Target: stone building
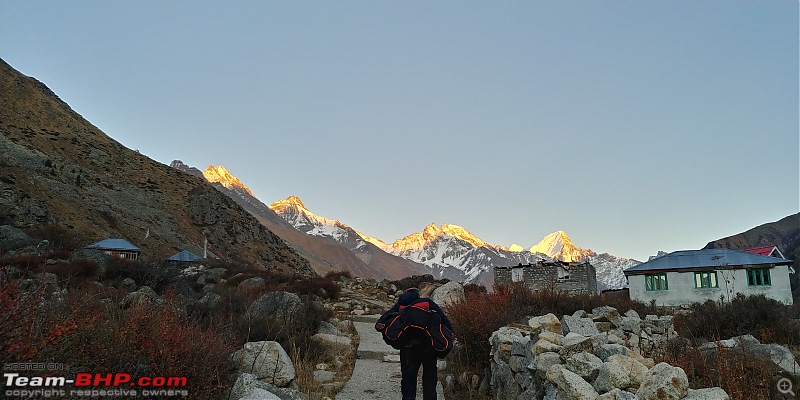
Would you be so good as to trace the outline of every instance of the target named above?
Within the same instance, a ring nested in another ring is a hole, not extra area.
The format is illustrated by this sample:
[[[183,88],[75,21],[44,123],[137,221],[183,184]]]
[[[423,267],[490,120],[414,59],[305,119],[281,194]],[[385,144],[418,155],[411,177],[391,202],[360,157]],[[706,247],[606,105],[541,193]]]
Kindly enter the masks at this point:
[[[548,288],[553,288],[573,294],[597,294],[596,270],[589,262],[565,262],[556,260],[554,261],[540,261],[534,264],[510,266],[495,266],[494,271],[495,284],[499,285],[514,282],[523,282],[533,291]]]

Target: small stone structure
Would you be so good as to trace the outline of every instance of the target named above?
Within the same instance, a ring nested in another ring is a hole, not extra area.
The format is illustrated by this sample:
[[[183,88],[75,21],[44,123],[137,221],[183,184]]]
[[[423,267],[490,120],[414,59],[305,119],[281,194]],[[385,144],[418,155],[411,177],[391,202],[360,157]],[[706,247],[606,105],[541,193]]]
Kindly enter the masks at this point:
[[[542,261],[532,264],[512,266],[495,266],[494,271],[495,283],[499,285],[515,282],[524,282],[532,291],[536,291],[547,288],[553,288],[573,294],[597,294],[597,284],[595,268],[589,262],[565,262],[556,260],[554,261]]]

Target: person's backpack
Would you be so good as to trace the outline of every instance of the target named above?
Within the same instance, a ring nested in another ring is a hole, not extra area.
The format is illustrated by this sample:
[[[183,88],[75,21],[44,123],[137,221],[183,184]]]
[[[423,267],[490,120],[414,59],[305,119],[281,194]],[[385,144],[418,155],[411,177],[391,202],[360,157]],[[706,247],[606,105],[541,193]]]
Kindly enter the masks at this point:
[[[440,315],[430,309],[430,303],[425,300],[419,300],[409,306],[400,306],[400,311],[390,315],[382,332],[384,341],[395,349],[400,349],[415,342],[428,345],[436,354],[438,358],[444,358],[452,350],[453,336],[451,331],[442,324]]]

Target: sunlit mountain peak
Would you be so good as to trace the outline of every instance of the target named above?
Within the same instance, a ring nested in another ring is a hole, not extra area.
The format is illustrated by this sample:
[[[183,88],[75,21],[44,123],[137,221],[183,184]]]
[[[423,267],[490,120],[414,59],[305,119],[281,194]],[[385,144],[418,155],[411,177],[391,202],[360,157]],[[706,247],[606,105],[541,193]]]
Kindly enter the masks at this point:
[[[476,247],[488,247],[489,245],[485,242],[464,228],[457,225],[443,224],[441,227],[441,231],[446,234],[453,237],[458,238],[467,242]]]
[[[516,244],[512,244],[507,250],[513,252],[521,252],[525,249],[521,246]]]
[[[292,195],[283,200],[279,200],[270,205],[270,208],[274,211],[278,212],[278,210],[282,210],[288,207],[292,207],[300,209],[306,211],[308,211],[303,203],[299,197]]]
[[[227,189],[240,189],[245,191],[252,196],[254,196],[250,189],[234,176],[223,166],[216,167],[210,164],[203,173],[203,175],[208,182],[215,183],[219,183]]]
[[[533,253],[541,253],[560,260],[568,262],[577,261],[581,261],[589,257],[597,255],[592,251],[579,248],[573,244],[571,240],[564,231],[558,231],[548,235],[537,244],[528,250]]]

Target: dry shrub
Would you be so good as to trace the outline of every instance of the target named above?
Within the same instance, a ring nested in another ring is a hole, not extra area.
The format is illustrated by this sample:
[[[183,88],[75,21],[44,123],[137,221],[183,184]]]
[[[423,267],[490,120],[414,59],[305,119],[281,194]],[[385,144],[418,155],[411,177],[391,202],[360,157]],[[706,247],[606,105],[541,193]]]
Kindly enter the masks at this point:
[[[74,230],[58,224],[49,224],[38,227],[27,232],[30,237],[35,239],[48,241],[48,250],[70,252],[81,248],[84,241],[80,234]]]
[[[15,289],[14,285],[2,284],[0,288],[0,296],[8,295],[2,303],[4,314],[10,316],[0,324],[0,333],[3,362],[56,362],[65,364],[67,376],[79,372],[101,373],[122,372],[131,374],[134,379],[143,376],[164,376],[187,377],[187,388],[192,398],[205,399],[222,398],[224,393],[233,383],[228,373],[231,366],[228,356],[234,349],[235,342],[229,326],[218,324],[201,325],[187,318],[178,305],[168,299],[163,306],[139,305],[123,310],[116,306],[119,294],[107,289],[71,291],[64,302],[42,301],[40,296],[31,306],[31,299]]]
[[[37,269],[42,263],[42,259],[40,256],[27,254],[20,254],[22,255],[17,255],[6,257],[0,262],[3,266],[8,266],[15,267],[23,271],[33,271]]]
[[[711,387],[721,387],[726,391],[732,400],[770,399],[775,386],[775,379],[778,369],[770,360],[758,358],[746,351],[722,348],[717,351],[709,351],[705,352],[687,345],[676,348],[661,361],[680,367],[686,372],[692,389],[697,389]]]
[[[38,340],[29,333],[36,322],[35,318],[37,307],[44,297],[43,286],[34,291],[23,292],[19,288],[18,281],[8,279],[4,273],[0,272],[0,364],[12,362],[27,361],[37,353],[41,344]]]
[[[683,336],[697,341],[726,339],[740,335],[751,334],[762,342],[792,345],[800,344],[800,326],[792,320],[800,316],[798,308],[784,305],[776,300],[768,298],[763,295],[749,296],[739,294],[730,301],[695,303],[691,305],[689,313],[677,315],[675,321],[676,330]]]

